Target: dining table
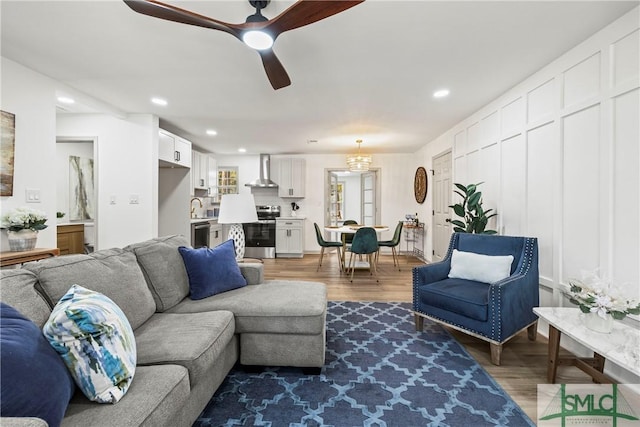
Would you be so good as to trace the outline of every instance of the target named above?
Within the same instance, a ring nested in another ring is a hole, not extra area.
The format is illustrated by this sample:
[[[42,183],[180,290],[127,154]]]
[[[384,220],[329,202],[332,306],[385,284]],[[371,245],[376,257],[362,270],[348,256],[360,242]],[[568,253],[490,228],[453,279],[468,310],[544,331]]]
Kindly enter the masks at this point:
[[[324,229],[325,232],[336,233],[340,233],[340,239],[342,242],[342,255],[341,257],[342,261],[341,270],[345,269],[346,242],[346,236],[349,234],[355,234],[360,228],[367,227],[375,228],[375,232],[379,234],[390,230],[389,226],[381,225],[369,226],[365,225],[351,224],[348,225],[336,226],[325,226]],[[368,268],[368,263],[361,262],[358,268]]]

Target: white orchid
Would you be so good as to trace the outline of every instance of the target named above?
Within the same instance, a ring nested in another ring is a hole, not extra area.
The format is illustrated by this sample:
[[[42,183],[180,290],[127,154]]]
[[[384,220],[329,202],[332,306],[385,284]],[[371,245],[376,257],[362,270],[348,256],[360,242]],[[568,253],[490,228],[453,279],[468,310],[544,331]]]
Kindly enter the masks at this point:
[[[619,289],[615,287],[607,280],[602,279],[595,273],[583,274],[583,280],[569,279],[570,291],[567,296],[571,302],[579,306],[582,312],[587,313],[594,313],[603,318],[609,315],[618,320],[623,318],[628,314],[640,314],[640,303],[632,299],[624,298]]]

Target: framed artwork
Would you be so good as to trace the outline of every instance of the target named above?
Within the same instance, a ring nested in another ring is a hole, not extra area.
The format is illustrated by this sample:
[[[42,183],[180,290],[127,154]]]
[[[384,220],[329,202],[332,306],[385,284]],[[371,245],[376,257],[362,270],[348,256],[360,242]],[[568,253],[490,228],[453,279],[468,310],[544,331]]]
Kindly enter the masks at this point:
[[[14,163],[15,143],[15,115],[4,111],[0,111],[0,196],[13,196]]]
[[[418,167],[415,174],[414,183],[414,194],[416,202],[421,204],[425,201],[427,193],[428,188],[427,173],[424,167]]]
[[[94,219],[94,207],[95,203],[94,184],[94,168],[93,159],[76,156],[69,156],[69,220],[89,220]]]

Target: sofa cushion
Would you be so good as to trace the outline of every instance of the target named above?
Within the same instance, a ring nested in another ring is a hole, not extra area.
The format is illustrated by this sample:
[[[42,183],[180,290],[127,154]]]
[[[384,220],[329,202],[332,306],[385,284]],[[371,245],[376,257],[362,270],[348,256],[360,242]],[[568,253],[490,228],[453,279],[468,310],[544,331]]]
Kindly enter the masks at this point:
[[[76,284],[103,294],[115,302],[125,314],[134,330],[147,320],[156,310],[155,302],[133,253],[119,249],[109,249],[95,252],[89,255],[71,255],[50,258],[36,262],[27,263],[22,267],[33,272],[38,276],[39,284],[42,288],[50,306],[53,307],[72,285]]]
[[[171,313],[195,313],[216,310],[227,310],[233,312],[235,319],[236,333],[255,332],[264,333],[303,334],[317,334],[324,331],[326,310],[326,287],[323,283],[300,281],[278,281],[274,280],[265,282],[256,286],[247,286],[197,301],[186,299],[171,309]]]
[[[0,346],[1,350],[0,363],[0,414],[4,417],[36,417],[44,419],[51,426],[59,426],[75,389],[74,382],[61,358],[49,344],[38,327],[14,308],[4,303],[0,303]]]
[[[14,269],[10,270],[0,270],[0,280],[2,284],[0,295],[0,301],[4,302],[18,310],[22,314],[31,320],[40,328],[43,326],[49,317],[51,308],[43,297],[35,288],[37,281],[37,277],[29,271],[22,269]]]
[[[184,367],[176,365],[160,365],[158,366],[138,366],[136,370],[136,376],[129,390],[122,400],[114,405],[101,405],[90,401],[81,393],[76,393],[69,405],[64,421],[64,427],[106,427],[121,426],[174,427],[175,414],[180,412],[182,407],[188,404],[190,393],[188,372]]]
[[[156,304],[156,312],[162,312],[174,306],[189,294],[189,284],[186,270],[181,256],[178,250],[178,246],[190,246],[187,241],[182,235],[174,235],[157,238],[127,246],[124,249],[135,254],[148,286],[151,291]]]
[[[132,329],[125,315],[113,301],[101,294],[74,284],[53,309],[52,313],[43,330],[46,337],[54,348],[62,357],[80,389],[90,400],[102,403],[116,403],[125,395],[133,379],[136,365],[136,344]]]
[[[512,255],[500,256],[492,256],[461,251],[454,249],[451,258],[451,263],[450,271],[448,275],[449,278],[457,278],[486,283],[494,283],[510,276],[511,266],[514,258]]]
[[[248,283],[242,275],[236,259],[233,239],[227,241],[213,248],[204,247],[196,249],[181,247],[177,248],[184,261],[189,280],[190,298],[196,300],[204,298],[244,286]]]
[[[418,291],[418,296],[422,303],[481,321],[486,321],[488,318],[488,306],[489,284],[462,279],[446,279],[441,281],[419,286]]]
[[[204,377],[203,373],[214,363],[228,344],[233,338],[235,332],[233,314],[227,311],[217,311],[212,312],[185,314],[157,313],[135,332],[138,349],[138,365],[178,364],[188,368],[190,383],[192,388]]]

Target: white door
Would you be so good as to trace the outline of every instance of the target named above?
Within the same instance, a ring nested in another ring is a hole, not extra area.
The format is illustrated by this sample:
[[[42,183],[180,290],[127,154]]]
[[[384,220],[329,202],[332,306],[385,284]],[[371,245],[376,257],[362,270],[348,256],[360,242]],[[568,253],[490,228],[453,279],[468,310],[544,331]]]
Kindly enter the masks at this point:
[[[451,208],[447,207],[451,204],[452,189],[451,174],[452,155],[450,151],[433,158],[433,168],[434,172],[432,181],[433,195],[433,253],[432,262],[437,262],[442,260],[446,254],[451,236],[451,223],[448,221],[451,217]]]
[[[325,216],[325,225],[338,225],[338,214],[337,209],[338,207],[336,203],[337,198],[337,194],[338,176],[336,173],[329,171],[327,175],[327,186],[324,188],[328,189],[328,193],[324,199],[328,201],[326,205]]]
[[[361,224],[369,226],[374,226],[376,222],[376,176],[375,172],[367,172],[361,174],[361,201],[362,205],[361,212],[362,220]]]

